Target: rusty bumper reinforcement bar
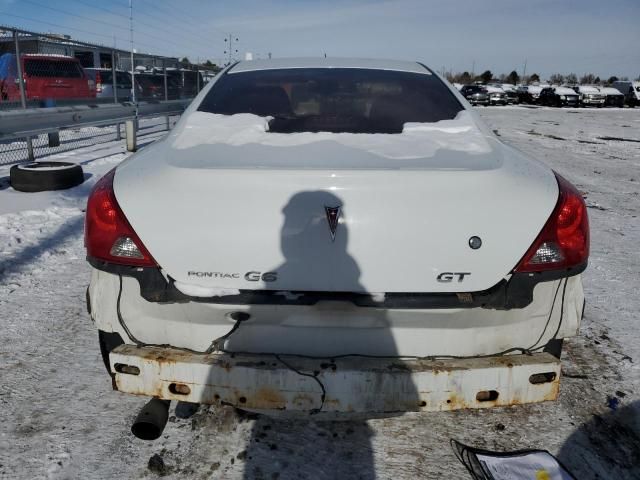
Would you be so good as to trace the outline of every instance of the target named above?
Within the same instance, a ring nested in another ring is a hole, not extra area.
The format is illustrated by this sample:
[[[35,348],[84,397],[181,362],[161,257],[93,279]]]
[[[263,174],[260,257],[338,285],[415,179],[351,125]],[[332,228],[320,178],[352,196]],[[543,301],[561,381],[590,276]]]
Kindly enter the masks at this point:
[[[283,357],[287,365],[271,355],[223,354],[199,354],[165,348],[122,345],[111,352],[110,361],[117,389],[127,393],[206,404],[226,404],[248,409],[306,411],[320,408],[322,391],[318,380],[325,387],[326,397],[321,411],[330,412],[373,412],[434,411],[501,406],[555,400],[559,393],[560,361],[548,353],[445,360],[403,360],[387,358],[348,357],[335,360],[317,360],[292,356]],[[299,373],[315,374],[315,379]]]

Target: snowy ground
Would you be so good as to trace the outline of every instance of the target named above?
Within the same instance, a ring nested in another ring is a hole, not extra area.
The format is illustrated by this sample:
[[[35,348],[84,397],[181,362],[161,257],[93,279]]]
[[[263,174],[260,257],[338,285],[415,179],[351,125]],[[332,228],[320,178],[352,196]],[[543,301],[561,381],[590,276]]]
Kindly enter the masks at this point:
[[[84,292],[89,276],[82,243],[82,213],[88,191],[99,176],[126,157],[122,143],[109,143],[64,154],[60,157],[82,163],[89,178],[82,186],[64,192],[29,194],[14,192],[7,183],[8,166],[0,166],[0,443],[0,478],[154,478],[159,474],[177,478],[254,479],[326,478],[469,479],[449,448],[449,439],[497,450],[547,448],[581,479],[640,479],[640,330],[638,326],[640,301],[640,109],[579,110],[511,107],[479,108],[479,112],[503,140],[541,159],[577,185],[586,194],[592,228],[592,257],[584,278],[587,302],[581,337],[565,342],[562,388],[559,402],[488,410],[414,414],[379,420],[327,423],[306,420],[290,421],[241,416],[228,409],[200,408],[195,414],[182,404],[174,411],[163,437],[154,443],[137,440],[129,432],[130,423],[145,400],[112,391],[98,352],[96,333],[85,309]]]

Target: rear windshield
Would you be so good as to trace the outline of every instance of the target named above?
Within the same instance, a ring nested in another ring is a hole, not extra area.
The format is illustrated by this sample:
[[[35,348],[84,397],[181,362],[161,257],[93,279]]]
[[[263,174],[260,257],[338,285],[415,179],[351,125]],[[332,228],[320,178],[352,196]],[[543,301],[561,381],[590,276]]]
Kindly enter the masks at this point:
[[[51,60],[43,59],[25,59],[25,72],[28,77],[47,77],[70,78],[83,78],[83,72],[79,63],[72,61]]]
[[[226,74],[216,82],[199,107],[200,111],[229,115],[244,113],[274,117],[269,125],[269,131],[286,133],[303,132],[400,133],[407,122],[430,123],[454,118],[463,108],[446,86],[434,75],[382,70],[331,68],[268,70]]]

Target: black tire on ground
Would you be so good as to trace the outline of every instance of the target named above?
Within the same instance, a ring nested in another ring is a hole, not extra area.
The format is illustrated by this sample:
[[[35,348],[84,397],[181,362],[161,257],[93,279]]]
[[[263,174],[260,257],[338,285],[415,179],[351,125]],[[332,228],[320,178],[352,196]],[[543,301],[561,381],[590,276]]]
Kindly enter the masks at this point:
[[[34,192],[67,189],[79,185],[84,182],[84,177],[82,167],[77,164],[66,162],[50,162],[44,161],[16,165],[10,168],[10,184],[16,190],[26,192]]]

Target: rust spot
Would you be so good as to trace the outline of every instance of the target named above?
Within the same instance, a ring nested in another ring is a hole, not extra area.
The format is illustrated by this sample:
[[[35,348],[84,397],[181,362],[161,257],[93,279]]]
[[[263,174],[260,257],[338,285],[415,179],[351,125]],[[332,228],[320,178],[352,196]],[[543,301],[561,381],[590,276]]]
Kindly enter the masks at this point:
[[[444,406],[444,410],[452,410],[469,408],[470,407],[467,403],[463,398],[459,398],[455,393],[451,393]]]
[[[230,362],[226,361],[222,361],[218,362],[218,365],[228,372],[231,372],[233,366]]]
[[[238,399],[239,402],[248,407],[265,409],[274,408],[281,409],[286,407],[287,401],[283,394],[279,390],[267,387],[262,387],[255,392],[255,394],[248,396],[240,396]],[[244,397],[244,403],[242,400]]]
[[[296,395],[292,399],[292,403],[302,409],[309,409],[314,407],[320,401],[320,397],[314,398],[314,396],[307,394],[301,393]],[[326,405],[326,400],[325,403]]]
[[[326,398],[325,399],[325,405],[327,408],[332,407],[337,410],[339,410],[340,405],[340,401],[337,399],[332,397],[328,397]]]
[[[560,386],[559,379],[557,379],[551,384],[551,388],[549,392],[549,393],[544,396],[544,401],[556,401],[559,394],[559,388]]]

